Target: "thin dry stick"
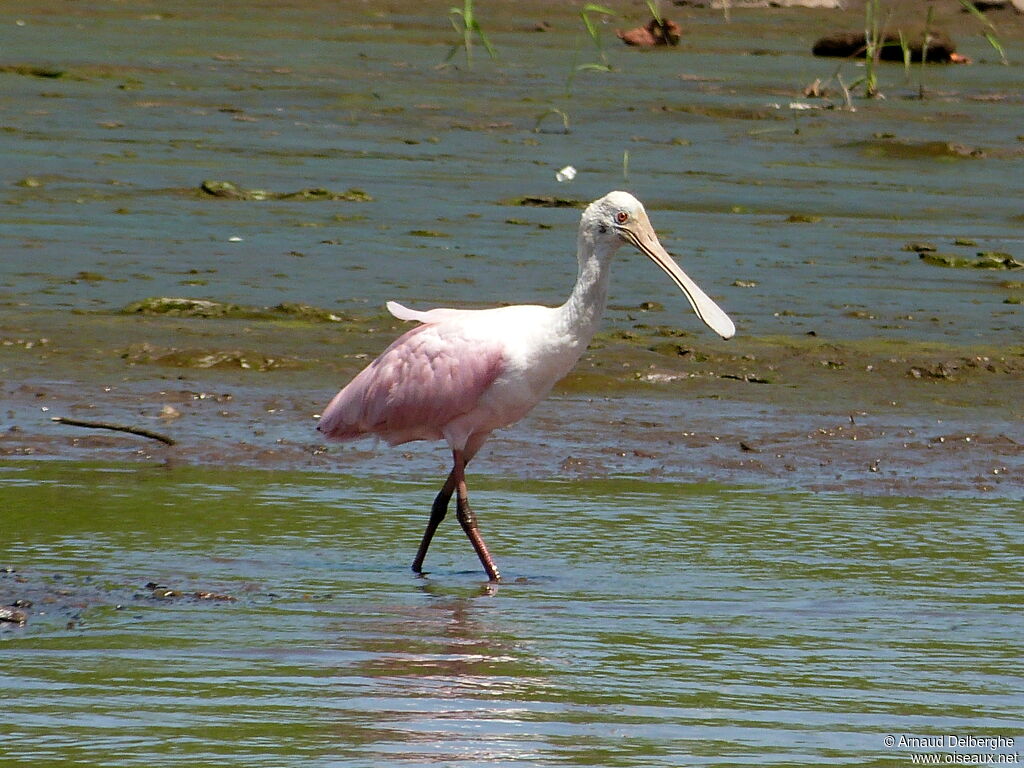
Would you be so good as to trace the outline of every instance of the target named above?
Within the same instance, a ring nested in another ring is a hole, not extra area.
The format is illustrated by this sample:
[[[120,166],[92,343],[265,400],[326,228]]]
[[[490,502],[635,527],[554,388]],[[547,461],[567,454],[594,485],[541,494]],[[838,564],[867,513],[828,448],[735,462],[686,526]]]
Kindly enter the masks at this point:
[[[176,441],[171,437],[142,428],[112,423],[80,420],[67,417],[57,416],[50,419],[54,422],[67,425],[88,428],[104,429],[128,433],[159,441],[168,445],[175,445]]]

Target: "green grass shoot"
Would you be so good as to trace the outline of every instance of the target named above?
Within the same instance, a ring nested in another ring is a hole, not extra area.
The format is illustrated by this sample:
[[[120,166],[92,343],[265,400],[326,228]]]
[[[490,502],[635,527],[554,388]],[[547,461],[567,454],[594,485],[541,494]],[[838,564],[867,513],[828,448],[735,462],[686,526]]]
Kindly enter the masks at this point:
[[[898,32],[899,44],[901,51],[903,60],[905,79],[909,82],[911,70],[911,53],[909,42],[901,28]],[[929,12],[931,11],[931,7],[929,7]],[[926,35],[927,38],[927,30]]]
[[[924,76],[926,69],[929,48],[931,41],[931,31],[934,13],[934,7],[929,6],[927,13],[925,27],[923,34],[921,56],[919,72],[918,94],[920,99],[924,100],[925,96]]]
[[[464,0],[463,8],[453,7],[449,8],[449,19],[455,32],[460,35],[461,39],[453,45],[444,62],[445,65],[452,60],[460,48],[464,49],[467,68],[472,69],[473,59],[473,34],[477,35],[492,60],[496,58],[496,53],[489,40],[480,25],[475,13],[472,0]]]
[[[997,52],[1003,65],[1008,65],[1008,60],[1003,47],[996,34],[996,27],[987,17],[984,13],[980,10],[969,0],[959,0],[960,4],[985,27],[984,35],[992,48]]]
[[[865,96],[874,97],[879,94],[877,79],[877,67],[879,59],[882,39],[879,22],[880,0],[868,0],[865,4],[865,65],[864,88]]]
[[[614,11],[606,7],[592,3],[588,3],[580,9],[580,14],[586,30],[598,54],[600,61],[596,63],[590,63],[577,65],[576,69],[580,71],[587,70],[610,71],[611,67],[608,62],[601,38],[600,32],[592,16],[612,17],[616,15]]]
[[[660,3],[656,0],[645,0],[648,8],[653,18],[659,26],[664,26],[663,18],[660,12],[659,5]]]
[[[566,134],[570,133],[570,119],[568,114],[563,110],[555,107],[551,107],[537,117],[533,130],[535,133],[548,132],[553,132],[544,130],[543,124],[548,117],[552,115],[561,118],[562,129],[562,133]]]

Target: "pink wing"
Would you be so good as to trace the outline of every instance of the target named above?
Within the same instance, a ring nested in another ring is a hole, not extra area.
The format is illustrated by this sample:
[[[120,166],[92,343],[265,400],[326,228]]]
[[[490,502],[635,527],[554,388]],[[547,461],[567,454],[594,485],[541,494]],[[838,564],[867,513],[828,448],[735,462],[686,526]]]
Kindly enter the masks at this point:
[[[323,413],[318,427],[329,439],[344,440],[370,434],[377,435],[392,445],[419,439],[443,439],[443,427],[454,419],[473,410],[483,392],[493,383],[504,367],[504,353],[500,344],[488,344],[467,338],[458,324],[442,323],[418,326],[404,334],[335,396]]]

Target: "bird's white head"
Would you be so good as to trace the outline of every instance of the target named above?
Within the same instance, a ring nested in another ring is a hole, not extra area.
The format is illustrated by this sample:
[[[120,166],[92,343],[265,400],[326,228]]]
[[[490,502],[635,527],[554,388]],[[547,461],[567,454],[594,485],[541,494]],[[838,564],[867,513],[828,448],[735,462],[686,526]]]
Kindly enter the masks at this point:
[[[614,191],[593,202],[586,208],[581,218],[580,237],[606,253],[612,253],[624,242],[634,246],[662,268],[683,292],[699,318],[722,338],[729,339],[735,334],[735,326],[727,314],[686,275],[660,243],[643,206],[633,195],[622,191]]]
[[[593,202],[586,208],[581,218],[580,234],[595,245],[604,245],[603,250],[613,252],[625,242],[619,230],[626,224],[641,221],[649,222],[643,206],[632,194],[620,191],[613,191]]]

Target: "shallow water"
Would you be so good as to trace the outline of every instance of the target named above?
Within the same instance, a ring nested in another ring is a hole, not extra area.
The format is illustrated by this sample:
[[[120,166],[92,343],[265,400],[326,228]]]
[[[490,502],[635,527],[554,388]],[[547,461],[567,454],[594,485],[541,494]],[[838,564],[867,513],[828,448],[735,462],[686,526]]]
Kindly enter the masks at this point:
[[[454,520],[442,527],[422,579],[407,570],[433,490],[432,484],[312,474],[36,463],[0,467],[5,513],[5,562],[14,572],[0,573],[0,603],[32,599],[27,626],[0,625],[0,730],[5,764],[178,765],[445,765],[452,766],[907,765],[911,750],[884,747],[886,734],[1022,737],[1020,570],[1024,543],[1019,508],[991,501],[769,494],[753,489],[629,480],[478,481],[473,496],[485,534],[509,583],[488,586]]]

